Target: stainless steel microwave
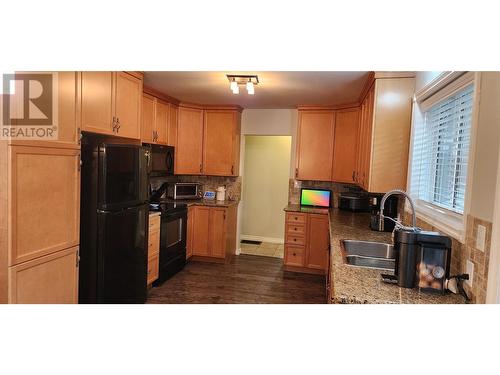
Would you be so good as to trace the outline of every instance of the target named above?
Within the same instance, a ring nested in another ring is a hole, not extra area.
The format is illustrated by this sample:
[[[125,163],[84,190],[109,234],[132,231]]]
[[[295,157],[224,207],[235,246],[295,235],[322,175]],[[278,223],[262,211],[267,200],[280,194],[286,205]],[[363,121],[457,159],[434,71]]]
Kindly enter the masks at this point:
[[[201,199],[203,195],[202,185],[197,183],[174,183],[168,185],[167,192],[167,197],[171,199]]]

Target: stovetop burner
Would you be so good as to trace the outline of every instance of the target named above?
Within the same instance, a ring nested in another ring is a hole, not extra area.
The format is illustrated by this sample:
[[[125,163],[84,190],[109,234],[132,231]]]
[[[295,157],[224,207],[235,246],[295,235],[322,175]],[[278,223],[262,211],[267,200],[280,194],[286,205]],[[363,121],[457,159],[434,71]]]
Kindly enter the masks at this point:
[[[150,211],[158,211],[164,213],[168,213],[182,211],[187,210],[187,205],[186,203],[170,202],[161,202],[157,203],[150,203]]]

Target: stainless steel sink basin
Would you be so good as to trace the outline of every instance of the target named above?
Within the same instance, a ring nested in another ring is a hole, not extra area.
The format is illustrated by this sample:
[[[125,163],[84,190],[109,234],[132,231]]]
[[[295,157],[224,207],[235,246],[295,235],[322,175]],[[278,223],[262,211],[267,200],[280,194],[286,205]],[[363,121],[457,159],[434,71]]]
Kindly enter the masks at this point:
[[[393,245],[385,243],[365,241],[349,240],[341,240],[341,246],[344,263],[354,266],[388,270],[394,270],[395,266],[395,259]]]

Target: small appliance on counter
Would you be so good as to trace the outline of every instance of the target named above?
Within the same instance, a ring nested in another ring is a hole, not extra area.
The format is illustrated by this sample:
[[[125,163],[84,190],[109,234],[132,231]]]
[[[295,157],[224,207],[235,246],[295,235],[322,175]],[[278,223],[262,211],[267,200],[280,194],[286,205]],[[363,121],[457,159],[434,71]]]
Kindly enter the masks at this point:
[[[396,256],[395,263],[395,274],[398,286],[408,288],[419,287],[421,290],[435,292],[444,293],[446,289],[446,281],[450,276],[451,246],[451,238],[436,232],[423,231],[416,229],[411,230],[409,229],[399,228],[394,231],[394,248]]]
[[[219,186],[217,189],[216,200],[219,201],[224,201],[225,199],[226,188],[223,186]]]
[[[184,200],[201,199],[203,195],[203,189],[202,184],[197,183],[183,182],[179,182],[177,183],[172,183],[168,185],[167,192],[167,197],[171,199],[177,200],[179,199]]]
[[[364,193],[341,193],[339,197],[339,210],[345,210],[355,212],[370,212],[370,200],[368,195]]]
[[[306,206],[327,208],[331,207],[331,191],[323,189],[315,189],[301,188],[300,205],[302,206]]]
[[[384,208],[384,220],[383,231],[388,232],[392,232],[395,226],[395,222],[391,218],[398,221],[398,206],[399,200],[397,196],[393,195],[388,198],[385,203]],[[384,194],[372,194],[370,198],[370,210],[371,214],[370,223],[370,229],[374,231],[380,231],[380,202]]]

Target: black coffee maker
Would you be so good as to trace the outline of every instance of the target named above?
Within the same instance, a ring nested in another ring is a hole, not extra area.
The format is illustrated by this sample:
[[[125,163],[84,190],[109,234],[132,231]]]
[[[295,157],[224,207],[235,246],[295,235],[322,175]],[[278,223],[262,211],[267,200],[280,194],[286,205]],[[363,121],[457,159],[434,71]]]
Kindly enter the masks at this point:
[[[445,281],[450,277],[451,245],[451,239],[436,232],[422,231],[418,229],[399,228],[394,231],[395,271],[398,286],[408,288],[419,287],[421,290],[433,292],[444,293],[446,289]]]
[[[370,210],[371,214],[370,221],[370,229],[374,231],[379,231],[392,232],[395,226],[395,222],[391,218],[397,221],[398,217],[398,207],[399,201],[398,196],[394,195],[389,197],[385,202],[384,207],[384,222],[383,226],[380,226],[380,204],[383,194],[372,194],[370,197]]]

